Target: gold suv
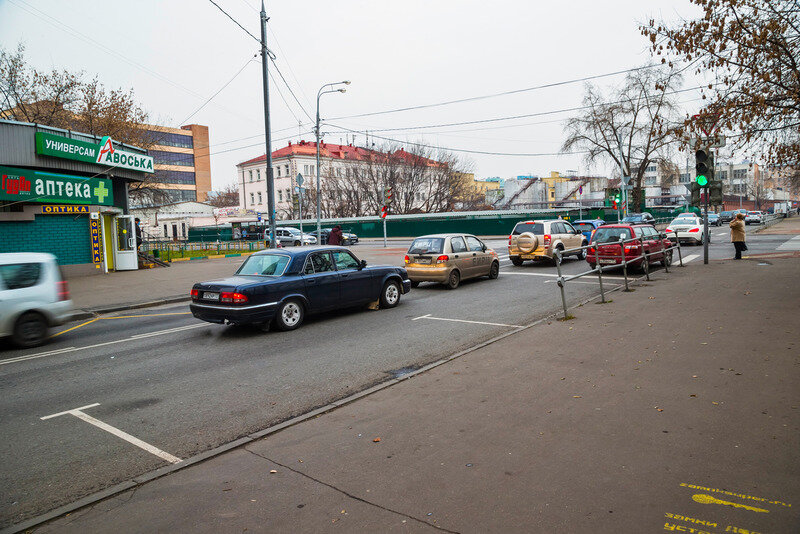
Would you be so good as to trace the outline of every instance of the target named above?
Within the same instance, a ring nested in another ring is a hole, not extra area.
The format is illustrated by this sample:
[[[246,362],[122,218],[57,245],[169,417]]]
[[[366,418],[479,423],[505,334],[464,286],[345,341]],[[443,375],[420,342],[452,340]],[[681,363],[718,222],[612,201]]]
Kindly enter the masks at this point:
[[[499,272],[499,260],[496,252],[488,247],[479,239],[472,234],[437,234],[418,237],[412,243],[405,257],[405,265],[412,287],[417,287],[421,281],[431,281],[445,284],[450,289],[454,289],[465,279],[483,276],[487,276],[491,279],[497,279]]]
[[[586,237],[565,220],[559,219],[555,220],[536,220],[517,223],[509,237],[508,250],[509,258],[514,266],[521,266],[525,260],[539,260],[544,258],[555,261],[555,252],[558,248],[563,251],[587,245]],[[586,248],[579,251],[570,253],[581,260],[586,258]]]

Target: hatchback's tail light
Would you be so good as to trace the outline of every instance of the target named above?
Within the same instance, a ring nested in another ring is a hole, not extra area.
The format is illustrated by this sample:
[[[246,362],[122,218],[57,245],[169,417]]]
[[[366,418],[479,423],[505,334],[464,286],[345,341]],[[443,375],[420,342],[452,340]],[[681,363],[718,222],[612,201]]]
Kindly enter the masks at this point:
[[[700,228],[693,228],[688,231],[691,233],[695,233],[700,231]]]
[[[69,300],[70,296],[67,281],[61,281],[57,282],[57,286],[58,298],[59,301],[64,301]]]
[[[406,264],[410,263],[410,259],[408,255],[405,255],[404,257],[404,261]]]
[[[441,255],[437,258],[436,263],[444,263],[448,261],[449,260],[449,256],[447,255]]]
[[[592,246],[588,248],[588,254],[590,254],[594,255],[596,251],[595,247],[593,246]]]
[[[239,293],[233,292],[222,292],[220,295],[220,301],[224,303],[229,303],[240,304],[248,302],[248,298],[244,295]]]
[[[543,242],[545,246],[550,245],[551,243],[551,235],[547,234],[546,233],[543,237]]]
[[[199,290],[195,289],[192,289],[190,293],[192,300],[198,300],[199,298]]]

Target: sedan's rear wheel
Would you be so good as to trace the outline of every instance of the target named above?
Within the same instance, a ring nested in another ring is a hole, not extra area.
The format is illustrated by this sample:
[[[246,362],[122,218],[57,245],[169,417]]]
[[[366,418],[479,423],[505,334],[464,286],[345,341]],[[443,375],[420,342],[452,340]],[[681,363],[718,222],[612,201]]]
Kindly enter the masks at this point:
[[[672,261],[673,253],[670,249],[670,251],[664,253],[663,259],[661,263],[662,263],[663,266],[668,267],[672,265]]]
[[[446,286],[449,289],[456,289],[460,283],[460,274],[457,270],[453,270],[450,274],[447,281]]]
[[[488,274],[489,279],[497,279],[499,275],[499,262],[495,261],[493,261],[489,271],[489,276]]]
[[[398,282],[390,279],[384,286],[380,298],[380,304],[381,308],[393,308],[399,303],[401,294],[400,288]]]
[[[41,314],[34,312],[28,312],[23,314],[19,317],[14,325],[12,340],[14,344],[21,348],[28,348],[35,347],[42,344],[47,338],[48,330],[48,325],[46,319]]]
[[[296,300],[287,300],[279,306],[275,319],[276,325],[279,330],[286,331],[293,330],[300,326],[304,318],[304,311],[302,303]]]

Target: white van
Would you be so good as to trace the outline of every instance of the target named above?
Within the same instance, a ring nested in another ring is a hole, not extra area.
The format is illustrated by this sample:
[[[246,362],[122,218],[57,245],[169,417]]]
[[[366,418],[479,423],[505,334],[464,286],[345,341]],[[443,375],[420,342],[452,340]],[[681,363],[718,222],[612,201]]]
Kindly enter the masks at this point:
[[[49,327],[62,324],[68,320],[72,314],[73,305],[70,299],[67,283],[62,276],[55,256],[47,253],[0,253],[0,338],[10,338],[13,343],[22,349],[40,345],[48,339]]]

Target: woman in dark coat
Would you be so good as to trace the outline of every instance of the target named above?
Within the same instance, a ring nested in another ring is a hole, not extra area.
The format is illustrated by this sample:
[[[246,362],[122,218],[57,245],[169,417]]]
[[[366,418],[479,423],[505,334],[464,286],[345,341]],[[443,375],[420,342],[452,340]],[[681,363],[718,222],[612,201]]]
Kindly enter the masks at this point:
[[[339,225],[336,225],[331,231],[328,238],[328,245],[341,245],[342,239],[342,231]]]

